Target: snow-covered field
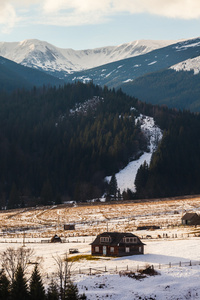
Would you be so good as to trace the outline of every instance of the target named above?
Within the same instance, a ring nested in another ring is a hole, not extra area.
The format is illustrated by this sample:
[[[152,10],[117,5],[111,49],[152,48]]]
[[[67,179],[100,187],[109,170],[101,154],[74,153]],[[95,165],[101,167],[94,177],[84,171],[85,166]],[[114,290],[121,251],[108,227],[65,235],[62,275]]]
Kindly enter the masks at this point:
[[[77,283],[80,293],[85,292],[89,300],[104,299],[126,300],[131,299],[200,299],[200,287],[199,283],[200,273],[200,227],[180,227],[183,212],[200,212],[200,197],[186,198],[151,201],[143,203],[121,203],[109,205],[105,204],[70,207],[49,207],[5,212],[1,212],[0,252],[10,247],[16,248],[25,244],[25,247],[34,249],[34,256],[30,259],[33,263],[41,259],[41,270],[45,282],[49,282],[52,277],[56,279],[56,263],[53,257],[59,256],[63,258],[66,252],[70,258],[69,249],[77,248],[80,254],[90,254],[90,244],[97,234],[106,231],[122,231],[132,232],[140,237],[145,244],[145,254],[119,258],[112,258],[102,257],[98,260],[81,260],[72,264],[72,279]],[[119,275],[119,271],[143,269],[148,265],[153,265],[160,275],[138,280]],[[49,239],[56,233],[63,238],[63,243],[54,244],[41,242]],[[156,225],[161,227],[153,231],[144,230],[137,230],[138,225]],[[76,227],[74,231],[63,231],[63,225],[67,223],[75,223]],[[23,227],[25,231],[19,231]],[[147,239],[147,235],[153,237]],[[30,270],[34,266],[30,264]]]
[[[128,300],[131,299],[155,299],[159,300],[170,299],[200,299],[200,287],[199,283],[200,273],[200,237],[189,237],[191,238],[177,239],[145,240],[146,246],[144,255],[139,255],[120,258],[101,258],[100,260],[75,262],[72,266],[72,280],[77,283],[80,292],[86,294],[89,300],[102,299]],[[92,237],[88,237],[87,242],[83,243],[41,244],[26,244],[26,247],[30,247],[34,249],[36,255],[30,260],[33,262],[37,260],[37,257],[43,258],[40,267],[45,282],[49,282],[53,276],[55,280],[57,267],[53,257],[59,256],[64,257],[64,255],[70,248],[74,247],[78,248],[81,254],[89,254]],[[152,265],[161,274],[151,277],[149,276],[143,280],[138,280],[119,275],[119,271],[127,270],[127,265],[129,270],[143,269],[148,265]],[[0,252],[10,246],[17,247],[17,244],[6,244],[0,242]],[[92,274],[89,276],[89,268],[92,268]],[[96,275],[94,270],[101,270]],[[183,266],[183,262],[187,262],[187,266]],[[190,261],[195,265],[190,266]],[[108,272],[101,272],[106,269]],[[80,272],[85,274],[77,274]],[[168,266],[171,262],[171,267]]]

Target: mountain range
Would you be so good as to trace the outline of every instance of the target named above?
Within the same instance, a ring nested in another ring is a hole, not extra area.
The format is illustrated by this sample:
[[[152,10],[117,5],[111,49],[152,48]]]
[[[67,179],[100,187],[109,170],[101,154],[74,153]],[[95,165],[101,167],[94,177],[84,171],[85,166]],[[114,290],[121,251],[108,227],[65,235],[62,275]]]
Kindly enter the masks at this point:
[[[135,41],[117,46],[111,46],[93,49],[82,50],[62,49],[46,42],[34,39],[26,40],[20,42],[12,42],[14,43],[4,42],[0,42],[0,55],[19,64],[44,71],[50,73],[51,75],[62,74],[57,77],[65,77],[69,73],[97,67],[109,63],[131,57],[137,56],[174,43],[174,41],[153,41],[147,40]]]
[[[155,41],[145,40],[135,41],[117,46],[111,46],[94,49],[81,50],[63,49],[54,46],[46,42],[35,40],[27,40],[20,42],[7,43],[2,41],[0,44],[0,55],[6,59],[0,66],[1,80],[3,83],[3,74],[6,74],[5,82],[8,83],[9,73],[10,72],[11,79],[9,84],[13,83],[14,88],[19,85],[19,87],[24,86],[49,84],[54,85],[61,85],[65,82],[70,82],[80,81],[87,82],[92,80],[95,84],[102,86],[106,85],[111,88],[120,88],[130,95],[135,96],[144,101],[156,104],[164,104],[168,106],[195,111],[200,111],[200,101],[198,98],[200,87],[198,81],[200,66],[200,38],[192,38],[187,40],[169,41]],[[17,65],[12,65],[6,73],[2,67],[6,68],[8,63],[7,59],[19,65],[24,65],[24,70],[20,69],[17,76],[13,75],[12,71],[17,69]],[[26,74],[31,72],[30,69],[39,72],[28,78]],[[49,76],[45,78],[44,73]],[[17,82],[14,85],[15,77]],[[25,71],[27,66],[29,71]]]

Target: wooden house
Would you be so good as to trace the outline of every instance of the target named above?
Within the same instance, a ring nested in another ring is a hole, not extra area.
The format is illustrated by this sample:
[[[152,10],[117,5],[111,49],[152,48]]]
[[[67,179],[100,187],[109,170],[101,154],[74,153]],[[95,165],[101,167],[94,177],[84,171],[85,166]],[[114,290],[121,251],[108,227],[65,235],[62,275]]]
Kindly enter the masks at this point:
[[[185,225],[200,225],[200,216],[196,213],[186,213],[182,218],[182,224]]]
[[[144,254],[144,246],[145,244],[141,242],[141,240],[135,235],[131,233],[109,232],[105,232],[103,233],[98,235],[95,240],[91,243],[91,254],[96,256],[98,255],[103,256],[101,255],[108,256],[126,256],[140,254]]]

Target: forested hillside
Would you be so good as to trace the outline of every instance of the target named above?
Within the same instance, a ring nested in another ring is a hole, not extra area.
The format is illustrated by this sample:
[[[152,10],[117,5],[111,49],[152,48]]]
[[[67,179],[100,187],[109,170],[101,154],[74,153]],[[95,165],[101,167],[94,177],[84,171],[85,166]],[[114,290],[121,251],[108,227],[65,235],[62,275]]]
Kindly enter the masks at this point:
[[[129,95],[137,97],[141,100],[149,103],[161,105],[167,105],[168,107],[180,109],[187,109],[191,111],[198,112],[200,111],[200,83],[200,74],[194,75],[193,71],[177,71],[170,69],[166,69],[161,71],[148,74],[136,79],[131,82],[127,83],[122,86],[122,90]]]
[[[157,150],[152,157],[151,163],[149,167],[144,163],[138,171],[135,182],[137,191],[137,197],[148,197],[148,198],[173,196],[195,194],[200,194],[200,174],[199,170],[200,164],[200,114],[192,114],[188,112],[179,112],[176,118],[172,120],[168,130],[166,130],[161,143]]]
[[[51,86],[64,84],[65,83],[61,80],[57,78],[38,70],[23,66],[5,58],[1,56],[0,57],[0,91],[4,91],[9,92],[19,89],[25,88],[26,89],[30,89],[34,86],[41,87],[39,86],[47,85],[45,86],[51,85]]]
[[[121,91],[110,90],[106,87],[102,88],[91,83],[85,85],[79,82],[56,88],[34,88],[30,91],[19,90],[11,94],[2,93],[0,97],[0,201],[0,205],[10,208],[27,205],[59,203],[63,200],[72,200],[83,201],[101,196],[110,188],[104,181],[105,176],[112,175],[127,165],[129,161],[138,158],[144,151],[148,151],[148,141],[141,129],[140,123],[136,121],[140,113],[154,117],[156,123],[165,131],[163,140],[158,150],[153,157],[150,168],[145,165],[145,178],[140,170],[137,179],[137,194],[130,193],[124,194],[126,198],[135,197],[147,197],[173,195],[199,192],[198,168],[200,161],[200,143],[199,138],[200,116],[144,103],[133,97],[128,96]]]
[[[35,88],[31,91],[19,91],[9,95],[1,94],[0,107],[0,163],[1,169],[0,192],[5,204],[9,198],[8,207],[16,207],[23,197],[19,196],[41,197],[41,203],[46,204],[56,200],[60,202],[60,196],[64,196],[69,199],[84,200],[101,196],[105,190],[104,177],[117,171],[128,163],[130,158],[147,149],[147,141],[135,119],[139,112],[130,108],[138,104],[135,98],[128,97],[120,91],[110,91],[106,88],[102,89],[92,84],[85,85],[80,83],[57,88],[41,89]]]

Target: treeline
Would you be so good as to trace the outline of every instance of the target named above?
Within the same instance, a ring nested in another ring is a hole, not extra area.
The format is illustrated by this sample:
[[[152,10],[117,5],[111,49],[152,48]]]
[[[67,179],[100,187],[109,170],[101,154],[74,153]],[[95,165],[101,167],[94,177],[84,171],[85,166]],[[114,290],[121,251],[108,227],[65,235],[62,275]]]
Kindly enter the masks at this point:
[[[63,300],[85,300],[88,298],[83,294],[79,295],[78,289],[76,284],[69,280],[66,284],[65,290],[60,291],[58,286],[56,282],[52,280],[48,286],[46,291],[39,270],[38,266],[36,265],[31,275],[29,284],[24,272],[22,266],[19,265],[16,271],[13,282],[9,280],[4,271],[4,270],[0,271],[0,299],[3,300]]]
[[[29,261],[34,252],[30,249],[19,248],[15,250],[14,248],[8,248],[7,250],[0,254],[1,260],[2,268],[0,272],[0,299],[3,300],[86,300],[87,298],[84,293],[80,295],[78,290],[77,285],[72,282],[69,271],[67,257],[63,260],[59,257],[57,257],[57,267],[58,267],[56,279],[52,279],[50,283],[44,285],[42,276],[41,276],[39,268],[39,264],[36,262],[35,266],[31,274],[27,273],[27,269]]]
[[[165,131],[163,138],[157,150],[153,155],[149,166],[145,163],[139,168],[135,182],[137,191],[136,196],[140,198],[148,198],[163,197],[196,194],[200,194],[200,174],[199,170],[200,164],[200,114],[192,114],[188,112],[179,112],[179,114],[172,120],[168,130]]]

